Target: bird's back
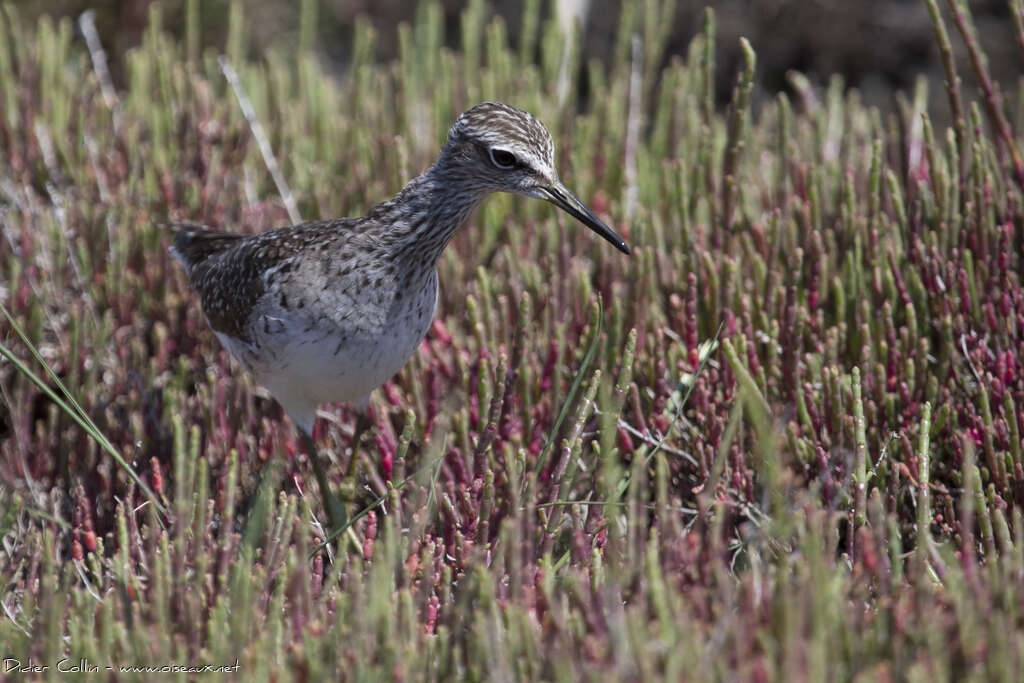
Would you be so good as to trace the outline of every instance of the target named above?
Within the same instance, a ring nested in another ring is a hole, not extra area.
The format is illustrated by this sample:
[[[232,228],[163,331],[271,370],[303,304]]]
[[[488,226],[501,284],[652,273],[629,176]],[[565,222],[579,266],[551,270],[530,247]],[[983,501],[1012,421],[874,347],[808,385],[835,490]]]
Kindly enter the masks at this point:
[[[433,262],[404,262],[387,241],[376,238],[372,219],[342,219],[281,228],[250,236],[240,236],[196,226],[180,226],[171,252],[185,266],[192,287],[200,295],[204,315],[224,346],[286,405],[343,400],[359,401],[401,368],[426,333],[436,305],[437,283]]]
[[[205,316],[215,332],[244,340],[247,336],[249,313],[257,301],[263,296],[264,288],[259,266],[254,260],[256,237],[223,232],[201,226],[179,224],[175,226],[177,233],[169,253],[184,266],[193,289],[199,294]]]
[[[254,313],[264,299],[281,286],[287,289],[292,280],[313,269],[323,260],[323,255],[314,253],[347,240],[347,220],[311,222],[299,225],[282,227],[254,235],[242,235],[223,232],[200,226],[179,224],[171,253],[185,268],[192,286],[200,296],[203,310],[211,327],[217,332],[245,341],[250,341]],[[289,308],[285,296],[283,308]]]

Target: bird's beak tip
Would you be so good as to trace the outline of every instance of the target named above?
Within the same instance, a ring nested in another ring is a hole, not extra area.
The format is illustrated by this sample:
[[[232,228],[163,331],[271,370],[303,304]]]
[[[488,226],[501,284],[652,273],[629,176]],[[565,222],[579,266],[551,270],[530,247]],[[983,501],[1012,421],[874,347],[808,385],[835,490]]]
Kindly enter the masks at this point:
[[[630,255],[631,251],[623,238],[605,224],[563,185],[559,181],[550,188],[541,188],[546,199],[571,215],[610,243],[623,254]]]

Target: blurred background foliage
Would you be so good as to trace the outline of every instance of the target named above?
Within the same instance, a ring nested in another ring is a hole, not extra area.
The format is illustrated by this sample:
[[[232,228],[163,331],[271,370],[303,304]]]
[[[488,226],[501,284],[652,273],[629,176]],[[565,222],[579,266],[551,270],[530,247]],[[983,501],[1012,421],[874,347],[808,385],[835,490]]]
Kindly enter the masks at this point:
[[[942,66],[925,3],[913,0],[726,0],[678,0],[664,56],[665,63],[681,58],[702,24],[704,6],[715,7],[720,48],[716,92],[720,106],[728,101],[734,73],[742,61],[738,38],[744,36],[758,49],[758,90],[768,96],[793,88],[787,74],[797,70],[819,85],[835,75],[842,76],[846,85],[860,90],[867,105],[891,105],[894,92],[912,88],[916,77],[929,79],[933,118],[943,123]],[[356,17],[367,17],[378,35],[374,46],[378,60],[387,61],[398,56],[398,24],[414,19],[416,0],[317,0],[316,45],[326,71],[341,75],[351,57]],[[139,45],[148,20],[150,0],[14,0],[21,16],[30,22],[42,15],[78,17],[84,10],[95,10],[98,31],[110,56],[115,83],[123,85],[125,52]],[[609,62],[621,14],[620,0],[543,0],[542,13],[582,25],[584,58]],[[1008,3],[1001,0],[971,0],[970,5],[994,80],[1011,88],[1021,74]],[[274,49],[294,45],[300,32],[299,3],[291,0],[246,0],[243,4],[250,37],[249,56],[256,58]],[[200,19],[203,46],[224,49],[227,37],[230,0],[203,0]],[[524,3],[517,0],[492,0],[486,5],[504,20],[511,44],[519,44]],[[460,18],[467,0],[440,0],[447,44],[457,48]],[[185,0],[163,0],[164,30],[181,38],[185,31]],[[579,83],[579,97],[584,101],[592,95],[586,77]],[[965,48],[954,40],[958,60],[967,60]],[[973,74],[964,73],[965,86],[974,86]]]

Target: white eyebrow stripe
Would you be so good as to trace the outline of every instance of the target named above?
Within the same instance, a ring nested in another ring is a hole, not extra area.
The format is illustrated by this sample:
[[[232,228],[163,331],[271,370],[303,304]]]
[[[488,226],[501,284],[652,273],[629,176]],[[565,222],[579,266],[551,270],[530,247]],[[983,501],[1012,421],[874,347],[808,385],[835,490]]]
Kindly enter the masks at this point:
[[[514,154],[521,162],[540,173],[554,177],[554,146],[552,138],[544,125],[533,115],[502,103],[485,102],[469,110],[459,117],[450,133],[478,143],[490,149],[502,149]]]

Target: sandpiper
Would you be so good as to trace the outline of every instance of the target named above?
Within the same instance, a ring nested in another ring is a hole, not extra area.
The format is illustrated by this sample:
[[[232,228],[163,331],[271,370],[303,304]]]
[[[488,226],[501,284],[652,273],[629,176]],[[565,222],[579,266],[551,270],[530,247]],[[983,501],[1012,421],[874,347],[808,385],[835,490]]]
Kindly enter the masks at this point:
[[[312,439],[317,406],[325,402],[351,402],[363,413],[371,392],[398,372],[415,351],[431,324],[438,296],[437,262],[443,250],[476,206],[491,192],[511,192],[552,202],[628,255],[627,243],[561,184],[555,170],[553,141],[546,127],[529,113],[499,102],[486,102],[470,109],[457,118],[434,166],[408,183],[395,197],[372,208],[365,217],[308,222],[247,236],[180,224],[171,252],[184,266],[208,322],[223,346],[277,399],[301,432],[316,474],[330,524],[336,528],[345,523],[344,507],[331,494]]]

